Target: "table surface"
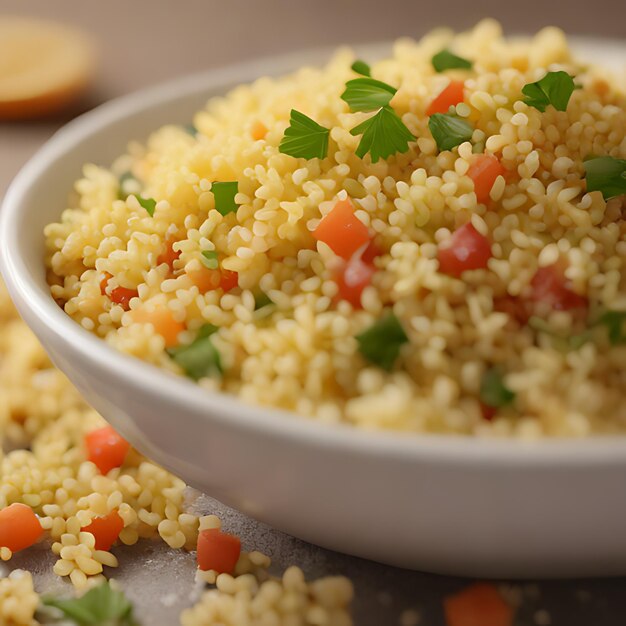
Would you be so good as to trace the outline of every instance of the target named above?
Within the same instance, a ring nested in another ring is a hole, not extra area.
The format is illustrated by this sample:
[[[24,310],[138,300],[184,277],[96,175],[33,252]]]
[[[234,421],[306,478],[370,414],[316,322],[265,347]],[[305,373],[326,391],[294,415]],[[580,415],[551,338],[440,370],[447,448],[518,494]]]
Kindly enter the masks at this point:
[[[498,17],[509,32],[530,32],[548,24],[557,24],[570,33],[623,37],[625,10],[622,0],[570,0],[567,4],[537,0],[515,3],[488,0],[447,0],[444,15],[414,0],[319,0],[310,3],[297,0],[158,0],[111,0],[98,4],[81,0],[0,0],[0,14],[17,14],[48,17],[79,25],[94,35],[100,50],[99,70],[90,93],[73,113],[41,122],[0,124],[0,197],[17,170],[38,147],[72,115],[111,98],[163,80],[244,59],[314,46],[384,40],[403,35],[417,36],[444,22],[456,28],[468,27],[483,15]],[[468,584],[466,580],[405,571],[325,551],[273,530],[219,504],[206,496],[191,493],[196,511],[218,513],[231,530],[240,534],[247,549],[259,549],[273,557],[275,574],[294,563],[302,566],[308,577],[339,573],[352,577],[356,590],[354,617],[356,626],[391,626],[400,623],[401,614],[409,608],[418,611],[421,626],[443,626],[442,598]],[[510,595],[524,600],[515,625],[549,624],[553,626],[624,626],[626,607],[625,581],[621,579],[502,583]],[[122,567],[114,573],[136,602],[143,624],[177,624],[179,611],[192,603],[199,590],[193,583],[195,565],[193,556],[148,542],[136,547],[116,549]],[[67,586],[51,573],[52,553],[44,551],[16,556],[11,565],[33,570],[39,590],[63,590]]]

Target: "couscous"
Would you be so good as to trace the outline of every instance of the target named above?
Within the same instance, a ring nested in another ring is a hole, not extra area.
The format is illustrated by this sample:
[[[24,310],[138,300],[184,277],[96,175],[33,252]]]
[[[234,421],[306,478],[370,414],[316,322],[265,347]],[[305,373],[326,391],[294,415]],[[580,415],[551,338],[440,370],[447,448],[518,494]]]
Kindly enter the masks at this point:
[[[135,142],[110,168],[88,164],[76,186],[79,199],[46,229],[48,275],[53,296],[76,321],[119,350],[196,380],[203,386],[236,394],[245,402],[275,406],[328,422],[344,422],[371,429],[532,437],[624,432],[626,425],[626,222],[624,215],[626,148],[626,99],[623,80],[574,59],[562,31],[549,27],[530,39],[505,39],[495,21],[484,21],[468,34],[435,31],[419,41],[400,40],[391,57],[369,65],[343,49],[322,69],[306,68],[281,79],[262,78],[209,102],[188,127],[166,126],[154,132],[143,146]]]

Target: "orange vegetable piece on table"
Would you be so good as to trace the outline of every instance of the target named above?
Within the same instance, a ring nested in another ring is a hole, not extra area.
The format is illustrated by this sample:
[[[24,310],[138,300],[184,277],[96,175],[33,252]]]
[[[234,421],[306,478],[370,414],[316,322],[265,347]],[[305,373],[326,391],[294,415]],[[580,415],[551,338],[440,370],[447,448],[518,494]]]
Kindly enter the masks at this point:
[[[218,529],[207,529],[199,533],[197,547],[197,557],[199,569],[205,571],[210,570],[214,570],[220,573],[232,573],[240,556],[241,548],[241,541],[237,536],[225,533]]]
[[[458,277],[466,270],[482,269],[487,267],[487,263],[491,255],[491,245],[488,239],[476,230],[472,224],[468,222],[453,233],[449,240],[440,245],[438,251],[439,271],[445,274]]]
[[[124,439],[110,426],[104,427],[87,433],[85,437],[85,441],[88,459],[96,465],[102,474],[106,475],[112,468],[121,467],[130,448],[130,444]]]
[[[106,516],[97,517],[93,518],[90,524],[82,528],[82,531],[92,533],[95,539],[95,549],[108,551],[118,538],[120,533],[124,527],[124,523],[117,510],[114,510]]]
[[[436,113],[446,114],[451,106],[455,106],[464,101],[464,81],[451,80],[449,84],[433,99],[426,111],[426,115],[430,116]]]
[[[477,156],[473,163],[469,167],[467,174],[474,182],[474,190],[479,203],[486,204],[490,199],[490,193],[495,181],[499,175],[504,175],[506,171],[496,156],[485,154]]]
[[[166,348],[178,346],[178,336],[180,332],[184,331],[186,327],[184,323],[176,321],[172,311],[168,308],[164,306],[160,306],[151,311],[143,309],[136,309],[130,314],[136,323],[149,323],[153,325],[155,332],[161,335],[164,339]]]
[[[17,552],[31,546],[38,541],[43,533],[43,530],[38,518],[30,507],[21,503],[14,503],[0,510],[0,547],[4,547],[8,548],[13,552]]]
[[[444,610],[447,626],[513,626],[513,609],[505,602],[494,585],[487,583],[476,583],[451,596],[444,599]]]
[[[324,216],[313,233],[314,238],[325,243],[339,256],[347,260],[362,246],[370,241],[368,229],[354,214],[354,208],[350,200],[340,200],[328,214]]]

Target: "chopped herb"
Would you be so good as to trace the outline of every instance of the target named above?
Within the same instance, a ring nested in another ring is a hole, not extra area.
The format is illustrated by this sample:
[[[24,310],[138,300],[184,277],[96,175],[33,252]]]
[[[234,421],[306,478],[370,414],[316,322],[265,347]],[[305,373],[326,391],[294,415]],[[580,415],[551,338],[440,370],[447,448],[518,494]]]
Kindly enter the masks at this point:
[[[408,342],[408,338],[397,317],[393,314],[390,314],[381,319],[368,329],[355,337],[358,343],[358,348],[364,358],[390,372],[399,354],[402,345]]]
[[[361,60],[357,60],[352,64],[351,68],[353,71],[364,76],[369,77],[371,76],[371,69],[368,64]]]
[[[330,130],[320,125],[316,122],[299,111],[292,108],[290,118],[290,126],[286,129],[279,146],[279,152],[298,158],[312,159],[315,158],[324,159],[327,155]]]
[[[592,339],[593,335],[593,328],[574,334],[564,335],[557,332],[543,319],[534,316],[529,319],[528,324],[531,328],[538,332],[542,332],[551,337],[556,348],[563,351],[576,350],[580,349],[583,345]]]
[[[569,100],[575,88],[574,80],[569,74],[563,71],[549,72],[542,78],[538,82],[526,84],[522,89],[522,93],[526,96],[523,101],[530,106],[532,106],[542,112],[545,112],[547,106],[551,104],[557,111],[566,111]]]
[[[444,49],[432,57],[432,64],[436,72],[442,72],[449,69],[470,69],[474,66],[472,62],[464,58],[458,56],[446,49]]]
[[[626,311],[607,311],[600,317],[599,322],[607,328],[610,343],[615,346],[626,342]]]
[[[482,379],[479,394],[480,399],[482,403],[490,407],[497,408],[511,404],[515,398],[515,393],[505,386],[502,376],[495,367],[486,371]]]
[[[375,110],[379,108],[388,106],[390,102],[397,90],[389,84],[368,77],[364,77],[351,80],[346,83],[346,88],[341,97],[349,106],[351,111],[355,112],[359,111],[366,112]]]
[[[183,130],[193,137],[197,136],[198,132],[198,130],[193,123],[189,123],[183,126]]]
[[[587,191],[601,191],[605,200],[625,194],[626,194],[626,160],[606,156],[589,158],[584,160],[585,175],[587,184]]]
[[[183,369],[187,376],[197,381],[205,377],[221,375],[222,371],[221,359],[219,353],[211,341],[211,336],[219,329],[211,324],[206,324],[200,329],[196,338],[191,344],[168,349],[167,351],[170,357]]]
[[[133,606],[122,592],[112,587],[108,581],[90,590],[79,598],[73,599],[58,599],[49,597],[43,599],[44,606],[56,608],[66,617],[80,626],[138,626],[133,614]]]
[[[139,203],[148,213],[152,217],[154,214],[156,206],[156,201],[152,198],[144,198],[138,195],[136,197]]]
[[[239,206],[235,201],[235,197],[238,192],[238,181],[229,181],[227,182],[213,182],[211,186],[211,192],[213,193],[215,200],[215,208],[221,215],[225,216],[232,212],[236,212]]]
[[[138,192],[141,188],[141,184],[130,171],[129,171],[122,174],[119,179],[118,199],[125,200],[130,194]]]
[[[218,255],[216,251],[202,251],[202,255],[201,260],[204,266],[208,269],[213,270],[218,269],[219,265],[218,260]]]
[[[455,115],[447,113],[435,113],[429,117],[428,125],[440,151],[449,150],[472,138],[474,129],[467,121]]]
[[[267,306],[274,304],[267,294],[263,292],[260,292],[254,295],[255,305],[254,310],[256,311]]]
[[[409,143],[415,139],[413,135],[395,112],[390,107],[384,106],[377,113],[354,128],[350,131],[352,135],[363,135],[356,151],[357,156],[362,158],[369,152],[373,163],[377,162],[379,158],[387,159],[390,155],[397,153],[406,153],[409,149]]]

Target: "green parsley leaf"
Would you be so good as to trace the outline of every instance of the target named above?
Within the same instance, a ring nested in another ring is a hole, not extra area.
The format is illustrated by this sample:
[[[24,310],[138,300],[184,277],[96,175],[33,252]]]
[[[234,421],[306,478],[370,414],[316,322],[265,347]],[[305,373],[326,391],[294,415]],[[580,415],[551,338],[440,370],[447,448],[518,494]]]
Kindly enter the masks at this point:
[[[626,311],[607,311],[600,317],[599,322],[607,328],[610,343],[615,346],[626,342]]]
[[[193,137],[197,136],[198,132],[198,130],[193,123],[189,123],[183,126],[183,130]]]
[[[368,329],[355,337],[358,343],[358,348],[364,358],[387,371],[391,370],[400,352],[401,346],[408,342],[408,338],[397,317],[392,313],[378,321]]]
[[[298,158],[312,159],[315,158],[324,159],[327,155],[330,130],[320,125],[316,122],[299,111],[292,109],[290,116],[290,126],[287,128],[279,146],[279,152]]]
[[[587,183],[587,191],[601,191],[605,200],[625,194],[626,194],[626,160],[606,156],[589,158],[584,160],[585,175]]]
[[[133,607],[122,591],[115,590],[107,581],[89,591],[77,599],[68,599],[44,598],[43,602],[44,606],[54,607],[62,612],[65,617],[70,619],[80,626],[138,626],[133,614]]]
[[[428,124],[432,135],[435,140],[440,151],[449,150],[471,139],[474,129],[467,121],[455,115],[447,113],[443,114],[439,113],[435,113],[430,116]]]
[[[229,181],[227,182],[213,182],[211,186],[211,192],[213,193],[215,200],[215,208],[221,215],[225,216],[232,212],[236,212],[239,206],[235,201],[235,196],[238,192],[238,181]]]
[[[569,74],[563,71],[548,72],[543,78],[536,82],[527,84],[522,88],[522,92],[526,97],[523,101],[530,106],[532,106],[542,112],[546,111],[546,107],[550,104],[558,111],[566,111],[569,100],[575,88],[574,80]]]
[[[260,292],[254,295],[255,305],[254,310],[256,311],[267,306],[275,304],[274,303],[265,292]]]
[[[129,171],[122,174],[119,179],[118,199],[124,200],[131,194],[139,192],[141,188],[141,182]]]
[[[375,110],[379,108],[388,106],[390,102],[397,90],[386,83],[368,77],[364,77],[351,80],[346,83],[346,88],[341,97],[349,106],[351,111],[355,112],[359,111],[366,112]]]
[[[218,255],[216,251],[202,251],[201,255],[202,255],[201,261],[206,268],[212,270],[218,269],[219,265],[218,259]]]
[[[406,153],[409,149],[408,143],[416,139],[413,135],[395,112],[389,107],[384,106],[377,113],[354,128],[350,131],[352,135],[363,135],[356,151],[357,156],[362,158],[369,152],[373,163],[377,162],[379,158],[387,159],[390,155],[397,153]]]
[[[371,69],[368,64],[361,60],[357,60],[352,64],[351,68],[354,72],[362,75],[367,77],[371,77]]]
[[[472,62],[464,58],[458,56],[446,49],[444,49],[432,57],[432,64],[436,72],[442,72],[449,69],[470,69],[474,66]]]
[[[219,329],[211,324],[205,324],[199,331],[197,337],[191,344],[168,349],[167,353],[184,371],[187,376],[197,381],[204,377],[219,376],[222,374],[222,370],[221,359],[218,351],[213,344],[210,337]]]
[[[152,218],[155,211],[156,205],[156,201],[152,198],[144,198],[138,195],[136,197],[139,203],[148,213]]]
[[[497,369],[493,368],[486,371],[482,379],[479,394],[480,399],[482,403],[490,407],[497,408],[511,404],[515,398],[515,393],[505,386],[502,376]]]

